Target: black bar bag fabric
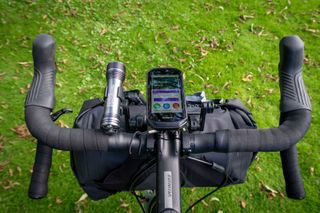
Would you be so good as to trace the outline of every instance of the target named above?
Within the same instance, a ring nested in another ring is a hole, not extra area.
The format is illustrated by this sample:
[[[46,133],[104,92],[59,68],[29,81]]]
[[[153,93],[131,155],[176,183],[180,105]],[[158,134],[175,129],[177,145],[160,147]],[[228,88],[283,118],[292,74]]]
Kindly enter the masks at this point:
[[[71,152],[71,165],[74,173],[80,185],[90,198],[97,200],[105,198],[115,193],[122,191],[152,189],[156,189],[156,161],[155,156],[141,159],[136,156],[132,156],[127,152],[86,151]],[[218,153],[214,152],[203,153],[205,154],[190,155],[190,157],[201,160],[197,161],[184,157],[180,161],[180,166],[181,182],[184,187],[213,187],[218,186],[225,180],[226,174],[228,178],[225,185],[239,184],[245,181],[247,171],[256,154],[251,152]],[[187,106],[192,109],[188,113],[190,123],[194,124],[198,122],[200,128],[189,128],[189,132],[195,132],[202,133],[213,132],[220,129],[233,129],[256,128],[256,125],[250,112],[238,99],[232,99],[223,101],[219,99],[203,102],[187,101]],[[97,99],[92,99],[84,102],[79,114],[76,119],[74,124],[74,128],[99,129],[102,116],[103,116],[103,100]],[[139,116],[142,117],[146,115],[146,102],[138,90],[124,92],[124,96],[126,105],[122,111],[120,131],[130,131],[128,116],[131,118]],[[213,163],[221,168],[223,168],[224,172],[209,165],[203,162]]]

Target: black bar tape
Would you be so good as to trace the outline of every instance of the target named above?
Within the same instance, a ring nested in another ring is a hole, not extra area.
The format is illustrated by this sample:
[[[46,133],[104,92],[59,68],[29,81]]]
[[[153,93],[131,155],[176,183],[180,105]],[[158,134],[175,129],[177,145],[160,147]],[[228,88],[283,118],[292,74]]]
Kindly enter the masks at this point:
[[[281,115],[280,124],[286,119],[285,112],[288,112],[301,109],[311,110],[311,105],[309,97],[306,91],[302,76],[302,68],[304,60],[304,42],[297,36],[287,36],[282,39],[279,46],[280,54],[279,72],[281,97],[280,106]],[[303,199],[306,195],[303,182],[300,171],[298,160],[297,148],[294,144],[293,146],[280,152],[283,172],[286,184],[286,192],[288,197],[294,199]],[[302,124],[297,122],[296,125],[299,126]]]
[[[257,152],[261,151],[265,152],[274,151],[282,151],[289,148],[295,144],[304,136],[308,129],[311,121],[311,115],[309,110],[296,110],[296,111],[285,113],[285,119],[283,123],[278,128],[264,129],[240,129],[220,130],[216,131],[215,146],[215,151],[224,152]]]
[[[48,179],[50,171],[52,160],[52,148],[49,147],[38,142],[36,151],[35,162],[33,168],[32,176],[31,179],[28,192],[29,197],[33,199],[40,199],[46,196],[48,192]]]
[[[292,146],[292,147],[281,152],[280,153],[283,171],[283,174],[285,179],[286,189],[286,193],[289,198],[296,199],[300,200],[305,198],[306,194],[304,188],[304,186],[300,171],[298,160],[298,155],[297,151],[296,146]]]
[[[263,152],[282,151],[290,148],[304,136],[309,127],[311,119],[311,114],[309,110],[297,110],[292,112],[284,113],[286,119],[280,127],[268,129],[240,129],[218,130],[214,133],[198,134],[187,134],[183,135],[183,151],[186,153],[200,153],[212,151],[221,152],[257,152],[261,151]]]
[[[183,134],[183,138],[182,149],[185,154],[192,153],[192,154],[201,153],[211,152],[214,151],[215,147],[215,133],[204,133],[200,134],[195,133],[191,134]]]
[[[85,129],[78,129],[60,128],[59,126],[55,125],[50,116],[50,110],[46,108],[37,106],[27,106],[25,109],[25,116],[27,125],[29,130],[32,135],[46,145],[60,150],[73,151],[99,150],[108,151],[128,151],[130,145],[132,152],[139,152],[139,147],[141,144],[143,151],[146,147],[146,141],[141,136],[132,138],[134,134],[130,133],[120,133],[112,135],[105,135],[101,130]]]

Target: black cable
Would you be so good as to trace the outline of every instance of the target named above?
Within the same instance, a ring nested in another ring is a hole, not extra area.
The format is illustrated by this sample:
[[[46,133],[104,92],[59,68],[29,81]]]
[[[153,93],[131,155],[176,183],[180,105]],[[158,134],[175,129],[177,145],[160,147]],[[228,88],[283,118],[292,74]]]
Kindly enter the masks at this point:
[[[224,179],[219,186],[212,191],[202,197],[195,202],[191,205],[188,208],[185,212],[186,213],[188,212],[195,206],[203,200],[210,196],[211,195],[215,192],[222,188],[227,182],[229,179],[232,183],[232,180],[229,175],[225,172],[224,173],[225,177]],[[139,198],[140,197],[142,198],[140,199],[145,199],[145,197],[144,196],[138,196],[134,190],[135,186],[134,184],[131,184],[130,189],[129,189],[131,192],[135,197],[139,204],[140,208],[141,208],[143,213],[146,213],[144,208]],[[150,166],[148,164],[147,168],[144,169],[144,171],[148,169],[154,165],[154,162],[150,161],[152,162],[149,162]],[[138,178],[142,173],[143,175],[143,171],[140,171],[142,172],[137,174]],[[136,178],[133,179],[137,179],[137,176]]]
[[[138,195],[137,195],[135,191],[131,191],[131,192],[135,197],[143,213],[146,213],[144,208],[140,200]]]
[[[195,206],[203,200],[205,199],[223,187],[227,183],[228,179],[231,181],[233,181],[232,180],[226,172],[224,172],[225,177],[221,184],[212,191],[202,197],[195,202],[191,205],[188,208],[185,212],[186,213],[188,212]],[[144,208],[139,198],[144,199],[146,198],[143,196],[138,196],[134,190],[135,186],[134,184],[131,184],[129,191],[133,194],[137,201],[143,213],[146,213]],[[129,146],[129,152],[130,156],[132,154],[131,149],[132,143],[135,136],[140,135],[147,134],[150,132],[145,132],[135,131],[130,141]],[[155,163],[151,161],[151,163],[149,162],[151,168],[154,164]],[[142,172],[137,174],[138,178],[142,173],[143,175],[143,171],[140,171]],[[149,168],[149,166],[146,166],[148,167],[143,170],[145,170]],[[206,161],[201,161],[202,163]],[[136,178],[135,178],[133,179],[138,179]],[[140,143],[139,146],[141,145]],[[210,165],[212,166],[211,163]],[[140,149],[140,147],[138,148]],[[140,150],[138,151],[140,152]],[[192,160],[194,160],[193,158]],[[208,163],[207,165],[209,165]]]
[[[138,131],[135,131],[132,136],[129,143],[129,155],[132,155],[132,146],[133,140],[136,136],[141,135],[139,136],[144,135],[153,134],[157,132],[156,130],[151,130],[149,131],[142,132]],[[141,153],[142,148],[141,143],[141,141],[139,141],[139,148],[138,155],[142,154]]]
[[[129,191],[131,191],[131,192],[135,197],[143,213],[146,213],[144,208],[139,198],[140,197],[142,199],[147,199],[143,196],[140,196],[136,194],[137,193],[133,190],[135,190],[135,186],[136,182],[134,181],[137,181],[139,179],[140,175],[142,175],[145,171],[149,169],[153,166],[154,166],[155,162],[155,158],[154,158],[150,160],[145,167],[146,168],[143,168],[138,174],[137,173],[133,179],[132,183],[130,184]]]
[[[132,145],[134,137],[139,134],[143,134],[141,133],[143,132],[138,131],[134,132],[130,140],[129,145],[129,155],[132,155]],[[139,143],[139,148],[140,146],[140,141]]]
[[[185,212],[186,213],[188,212],[195,206],[203,200],[211,195],[220,189],[226,184],[228,179],[228,176],[225,172],[225,178],[223,182],[221,182],[221,184],[212,191],[202,197],[195,202],[191,205],[188,208]]]

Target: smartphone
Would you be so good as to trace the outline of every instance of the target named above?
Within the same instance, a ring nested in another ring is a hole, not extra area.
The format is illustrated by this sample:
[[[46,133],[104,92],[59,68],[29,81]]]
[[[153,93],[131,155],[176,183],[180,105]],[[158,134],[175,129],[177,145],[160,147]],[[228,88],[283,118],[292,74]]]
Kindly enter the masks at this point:
[[[156,68],[149,71],[148,74],[147,88],[148,110],[147,116],[148,124],[153,128],[159,130],[166,130],[179,129],[183,127],[187,122],[187,118],[185,98],[182,72],[175,68]]]

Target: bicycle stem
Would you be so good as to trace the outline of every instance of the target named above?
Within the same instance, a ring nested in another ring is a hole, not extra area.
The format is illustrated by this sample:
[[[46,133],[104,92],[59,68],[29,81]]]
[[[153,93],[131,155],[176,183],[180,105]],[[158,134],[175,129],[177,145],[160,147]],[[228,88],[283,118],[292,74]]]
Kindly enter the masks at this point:
[[[157,196],[157,204],[158,212],[160,213],[164,212],[168,213],[181,212],[180,195],[180,161],[179,163],[180,156],[181,142],[180,131],[162,131],[156,136],[157,158]]]

